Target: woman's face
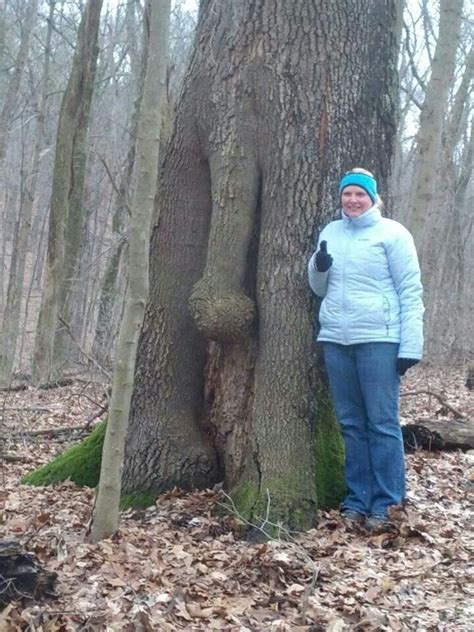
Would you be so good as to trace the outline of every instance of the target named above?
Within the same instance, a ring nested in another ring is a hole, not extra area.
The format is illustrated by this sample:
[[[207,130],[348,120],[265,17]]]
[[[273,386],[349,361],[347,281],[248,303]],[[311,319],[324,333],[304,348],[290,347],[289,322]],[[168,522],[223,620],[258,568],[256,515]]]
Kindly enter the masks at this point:
[[[373,206],[373,203],[370,197],[364,189],[355,185],[349,185],[342,190],[341,199],[342,208],[346,216],[350,218],[354,218],[359,216]]]

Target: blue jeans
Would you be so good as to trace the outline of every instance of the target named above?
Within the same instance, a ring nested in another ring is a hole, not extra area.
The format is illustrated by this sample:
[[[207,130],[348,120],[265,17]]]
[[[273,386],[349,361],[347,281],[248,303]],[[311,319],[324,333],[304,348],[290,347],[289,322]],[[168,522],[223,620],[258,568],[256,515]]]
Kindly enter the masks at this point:
[[[347,346],[325,342],[323,346],[325,359],[336,416],[340,425],[345,445],[345,476],[348,494],[343,503],[342,509],[353,510],[363,514],[386,516],[388,507],[402,502],[405,497],[405,471],[403,441],[399,420],[398,407],[400,378],[395,368],[399,344],[380,342],[357,344]]]

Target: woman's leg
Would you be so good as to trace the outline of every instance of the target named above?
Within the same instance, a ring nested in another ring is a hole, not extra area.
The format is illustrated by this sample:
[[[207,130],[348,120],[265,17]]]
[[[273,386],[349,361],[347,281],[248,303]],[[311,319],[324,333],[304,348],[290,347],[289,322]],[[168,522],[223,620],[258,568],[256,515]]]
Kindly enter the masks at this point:
[[[405,470],[403,440],[400,425],[398,408],[400,379],[396,369],[396,362],[399,344],[376,342],[357,345],[356,353],[358,374],[368,419],[368,435],[370,458],[373,476],[370,512],[373,515],[387,516],[388,506],[403,502],[405,495]]]
[[[369,453],[369,447],[367,431],[367,419],[357,371],[356,359],[353,347],[330,343],[323,343],[324,354],[336,416],[341,428],[345,446],[345,477],[348,493],[342,505],[342,510],[351,510],[363,514],[369,513],[372,493],[371,487],[372,475]]]

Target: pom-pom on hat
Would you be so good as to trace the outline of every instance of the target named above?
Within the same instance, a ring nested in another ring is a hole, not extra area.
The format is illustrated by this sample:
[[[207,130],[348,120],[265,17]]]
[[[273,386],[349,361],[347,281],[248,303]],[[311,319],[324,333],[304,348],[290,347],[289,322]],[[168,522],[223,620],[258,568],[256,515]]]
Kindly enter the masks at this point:
[[[374,177],[365,173],[353,172],[349,172],[342,177],[339,184],[339,192],[342,193],[343,189],[350,185],[354,185],[364,189],[374,204],[377,197],[377,183]]]

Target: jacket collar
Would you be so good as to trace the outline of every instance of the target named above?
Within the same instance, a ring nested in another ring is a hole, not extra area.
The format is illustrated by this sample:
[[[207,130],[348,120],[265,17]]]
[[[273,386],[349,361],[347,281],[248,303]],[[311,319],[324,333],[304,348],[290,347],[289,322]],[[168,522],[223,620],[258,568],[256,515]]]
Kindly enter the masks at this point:
[[[380,210],[378,206],[373,206],[358,217],[352,218],[347,217],[341,209],[341,214],[343,222],[345,227],[351,226],[357,228],[368,227],[376,224],[381,218],[381,214]]]

